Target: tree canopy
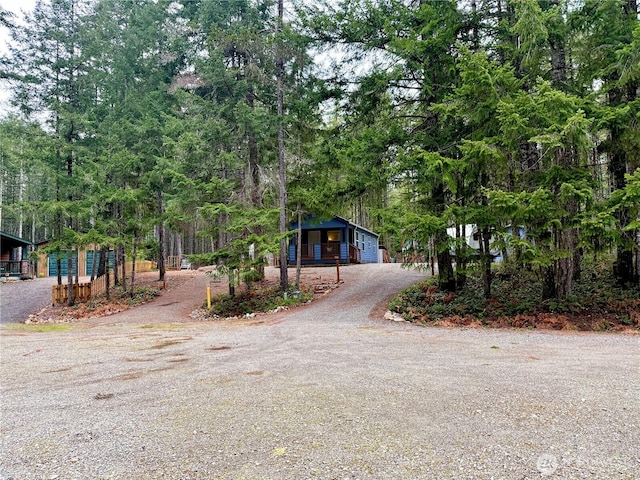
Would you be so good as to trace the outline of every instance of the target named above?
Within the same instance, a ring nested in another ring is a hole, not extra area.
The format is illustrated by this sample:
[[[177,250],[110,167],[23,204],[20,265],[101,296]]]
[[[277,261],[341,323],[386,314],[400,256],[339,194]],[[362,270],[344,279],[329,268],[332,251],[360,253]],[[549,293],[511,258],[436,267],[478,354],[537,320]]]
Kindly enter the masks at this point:
[[[495,256],[537,273],[544,283],[543,299],[570,296],[585,255],[611,253],[616,257],[611,273],[621,285],[638,285],[640,269],[638,179],[640,164],[640,25],[636,0],[473,0],[371,0],[300,2],[265,0],[202,1],[198,0],[38,0],[35,9],[19,18],[0,8],[0,26],[11,34],[0,77],[11,96],[12,109],[0,119],[0,229],[36,240],[48,239],[68,256],[88,241],[121,259],[145,255],[158,261],[162,277],[165,257],[201,253],[229,268],[261,270],[268,255],[286,261],[287,225],[301,214],[342,215],[383,234],[385,246],[410,258],[432,257],[437,262],[441,289],[460,290],[473,268],[482,272],[484,296],[490,298]],[[472,230],[479,244],[476,250],[464,242]],[[289,286],[285,267],[280,288]]]

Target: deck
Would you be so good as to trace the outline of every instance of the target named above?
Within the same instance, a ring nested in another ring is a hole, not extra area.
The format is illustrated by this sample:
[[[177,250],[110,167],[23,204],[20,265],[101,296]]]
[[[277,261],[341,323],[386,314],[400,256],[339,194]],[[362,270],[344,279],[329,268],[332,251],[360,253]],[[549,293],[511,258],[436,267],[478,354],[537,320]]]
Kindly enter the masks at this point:
[[[35,271],[33,263],[27,260],[20,261],[0,261],[0,275],[3,276],[19,277],[24,278],[33,278]]]

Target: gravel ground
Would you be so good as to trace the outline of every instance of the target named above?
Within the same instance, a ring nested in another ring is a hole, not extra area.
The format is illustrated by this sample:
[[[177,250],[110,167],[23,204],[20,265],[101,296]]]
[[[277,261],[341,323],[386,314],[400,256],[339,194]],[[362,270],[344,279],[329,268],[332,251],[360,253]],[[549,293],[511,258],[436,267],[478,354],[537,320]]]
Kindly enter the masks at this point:
[[[247,319],[206,322],[190,321],[183,303],[164,296],[152,304],[103,319],[82,323],[62,331],[37,332],[31,327],[1,329],[1,382],[2,443],[0,449],[0,479],[534,479],[543,478],[640,479],[640,337],[636,335],[588,334],[503,330],[426,328],[382,319],[384,303],[394,291],[417,280],[421,276],[392,264],[343,268],[343,286],[303,308]],[[172,294],[187,298],[202,287],[202,278],[196,277]]]
[[[0,323],[19,322],[24,321],[29,315],[34,313],[51,303],[52,293],[51,287],[57,282],[57,277],[47,277],[30,280],[14,280],[7,282],[0,282]]]

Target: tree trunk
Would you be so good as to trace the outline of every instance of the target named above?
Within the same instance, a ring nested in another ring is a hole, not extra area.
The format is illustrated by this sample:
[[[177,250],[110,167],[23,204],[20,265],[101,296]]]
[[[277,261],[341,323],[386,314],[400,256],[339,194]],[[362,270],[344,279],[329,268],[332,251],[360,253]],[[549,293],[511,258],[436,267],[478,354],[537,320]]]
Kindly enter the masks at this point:
[[[635,266],[636,278],[638,282],[638,286],[640,289],[640,231],[639,229],[636,233],[636,245]],[[640,214],[636,220],[640,222]]]
[[[566,87],[567,77],[567,70],[565,46],[565,39],[561,32],[555,32],[549,29],[549,44],[551,52],[551,80],[555,89],[562,90]],[[559,6],[559,0],[550,0],[549,4],[551,8],[555,8]]]
[[[484,298],[488,300],[491,296],[492,274],[491,266],[492,264],[492,259],[490,249],[490,240],[491,234],[489,228],[483,228],[480,232],[480,240],[482,260],[483,282]]]
[[[235,289],[236,273],[236,269],[231,269],[229,270],[228,279],[229,291],[229,295],[233,297],[235,294]]]
[[[177,268],[180,269],[180,266],[183,254],[182,235],[183,234],[177,233],[176,236],[176,255],[178,259],[178,263]]]
[[[534,172],[539,170],[539,154],[535,144],[527,141],[522,141],[519,145],[519,154],[520,158],[521,168],[524,172]]]
[[[554,296],[561,297],[566,297],[572,293],[576,259],[574,255],[578,245],[578,231],[574,228],[569,228],[556,233],[556,249],[561,257],[555,260],[553,268],[555,281]],[[562,33],[549,30],[549,44],[551,51],[551,77],[554,88],[565,91],[567,80],[567,69],[565,45],[565,39]],[[569,146],[556,148],[556,164],[568,169],[574,168],[577,159],[576,154]],[[575,200],[569,200],[566,208],[568,215],[566,219],[571,221],[577,213],[579,208]],[[555,8],[559,6],[559,0],[550,0],[550,7]]]
[[[453,265],[452,257],[450,251],[449,238],[446,229],[437,233],[434,237],[434,244],[437,254],[439,288],[446,291],[452,292],[456,292],[456,280]],[[433,211],[438,215],[442,215],[445,205],[445,192],[443,183],[438,183],[432,187],[432,196],[434,203]]]
[[[557,297],[564,298],[568,297],[572,292],[573,288],[574,270],[574,265],[572,255],[571,257],[561,258],[556,261],[554,270],[555,272],[556,294]],[[568,237],[569,232],[562,232],[561,237]],[[564,242],[571,241],[567,238],[564,238],[560,241]]]
[[[555,272],[554,265],[550,265],[543,268],[542,271],[543,278],[542,279],[543,286],[542,293],[542,300],[548,300],[556,297],[557,295],[555,277]]]
[[[99,277],[106,274],[108,269],[108,261],[109,251],[108,247],[102,247],[100,251],[99,264],[98,266],[97,277]],[[94,261],[95,263],[95,258]]]
[[[276,63],[277,85],[277,112],[279,124],[278,131],[279,189],[280,224],[279,230],[282,237],[280,243],[280,288],[282,292],[286,292],[288,287],[287,242],[285,235],[287,231],[287,224],[286,205],[287,201],[286,182],[286,170],[284,150],[284,124],[283,113],[284,91],[284,62],[282,56],[282,39],[277,38],[277,54]],[[282,32],[283,16],[283,0],[278,0],[278,14],[276,34],[279,38]]]
[[[164,226],[163,217],[164,213],[163,198],[163,194],[160,190],[157,195],[158,197],[158,211],[160,220],[157,227],[158,229],[158,250],[157,265],[159,273],[159,281],[164,281],[166,272],[165,259],[164,236]]]
[[[298,203],[297,219],[298,225],[297,235],[296,250],[296,285],[299,290],[300,288],[301,264],[302,242],[302,209],[300,203]]]
[[[453,268],[451,255],[448,248],[443,251],[439,251],[437,255],[438,268],[439,288],[445,291],[452,292],[456,292],[456,281]]]
[[[75,303],[74,286],[73,256],[73,249],[69,249],[67,252],[67,278],[68,294],[68,298],[67,305],[72,307]]]
[[[614,275],[618,284],[625,286],[633,283],[634,277],[633,258],[634,232],[624,229],[632,221],[630,209],[625,207],[616,211],[616,216],[621,235],[621,239],[616,250],[616,260],[614,264]],[[622,142],[622,136],[626,127],[614,125],[610,128],[611,142],[611,150],[609,154],[609,173],[612,184],[612,190],[623,190],[626,186],[625,174],[628,173],[628,162],[626,152]],[[625,100],[622,91],[615,87],[609,93],[609,103],[613,106],[621,105]],[[611,81],[618,81],[617,77]]]
[[[130,298],[134,298],[135,275],[136,265],[137,245],[137,241],[134,237],[133,241],[132,262],[131,278],[130,287]],[[125,262],[123,260],[123,271]],[[124,279],[124,274],[123,277]]]
[[[119,262],[121,266],[122,271],[121,278],[122,287],[125,293],[127,289],[126,270],[126,261],[125,246],[121,245],[118,250]],[[134,240],[134,247],[135,245],[135,238]]]
[[[455,260],[456,291],[462,289],[466,283],[467,277],[467,258],[466,245],[466,225],[456,225],[456,237]]]
[[[114,258],[113,272],[114,278],[114,285],[118,285],[120,283],[119,280],[119,246],[114,248],[114,254],[113,258]]]
[[[456,280],[453,267],[453,263],[446,231],[444,231],[436,235],[435,244],[437,251],[438,275],[439,289],[451,292],[456,292]]]
[[[56,258],[57,276],[57,285],[62,285],[62,276],[61,271],[62,265],[60,252],[57,252]]]
[[[98,249],[94,247],[93,251],[92,252],[93,257],[91,273],[90,280],[92,283],[95,279],[96,277],[97,268],[98,264],[97,259],[97,255]]]
[[[105,294],[108,301],[110,298],[110,281],[109,260],[108,261],[109,254],[109,250],[107,247],[105,256],[106,258],[106,265],[105,274],[104,272],[106,285]]]
[[[19,184],[19,192],[18,199],[20,204],[18,214],[18,237],[23,238],[23,225],[24,221],[23,216],[23,209],[22,205],[24,200],[24,193],[26,189],[26,176],[24,172],[24,140],[25,139],[21,138],[20,147],[20,161]],[[18,250],[18,257],[21,261],[23,258],[23,248],[21,245]]]

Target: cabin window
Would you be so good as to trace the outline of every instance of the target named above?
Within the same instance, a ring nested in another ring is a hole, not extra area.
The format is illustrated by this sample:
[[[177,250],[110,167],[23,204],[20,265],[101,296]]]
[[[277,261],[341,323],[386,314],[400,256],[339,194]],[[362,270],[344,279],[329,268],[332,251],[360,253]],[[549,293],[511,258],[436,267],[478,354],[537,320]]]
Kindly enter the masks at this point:
[[[329,242],[339,242],[340,240],[340,232],[339,230],[335,230],[333,231],[328,231],[327,235],[328,241]]]
[[[312,245],[321,243],[321,232],[318,230],[310,230],[308,233],[308,243]]]

